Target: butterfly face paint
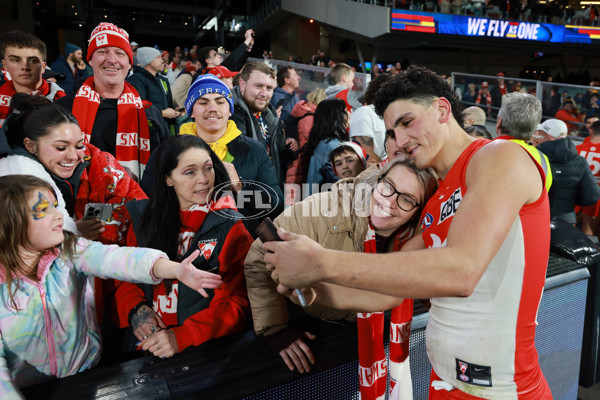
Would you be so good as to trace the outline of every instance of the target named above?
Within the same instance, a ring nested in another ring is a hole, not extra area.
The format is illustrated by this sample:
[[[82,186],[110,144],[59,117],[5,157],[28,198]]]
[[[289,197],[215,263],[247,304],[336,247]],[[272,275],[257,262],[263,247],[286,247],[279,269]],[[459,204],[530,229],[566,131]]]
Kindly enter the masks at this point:
[[[50,209],[50,203],[48,199],[45,195],[38,191],[38,200],[32,208],[33,213],[32,214],[34,220],[38,220],[43,218],[48,215],[49,207]],[[58,204],[55,199],[52,204],[52,208],[56,208]]]

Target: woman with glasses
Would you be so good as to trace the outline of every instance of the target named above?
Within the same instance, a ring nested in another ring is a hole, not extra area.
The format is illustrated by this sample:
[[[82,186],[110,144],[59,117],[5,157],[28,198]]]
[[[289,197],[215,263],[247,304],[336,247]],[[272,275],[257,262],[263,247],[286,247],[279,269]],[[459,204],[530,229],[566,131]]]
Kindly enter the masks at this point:
[[[401,157],[390,160],[381,170],[372,168],[355,178],[343,180],[335,184],[330,192],[318,193],[291,207],[274,221],[275,225],[291,232],[304,234],[328,248],[344,251],[365,252],[381,252],[398,251],[415,232],[423,206],[435,191],[438,185],[436,176],[428,170],[420,170],[409,160]],[[277,292],[277,284],[273,281],[264,261],[265,250],[258,238],[252,245],[245,262],[245,272],[255,331],[259,335],[264,336],[272,350],[281,357],[290,370],[296,369],[300,372],[308,372],[316,360],[306,340],[316,338],[296,319],[291,319],[291,314],[319,318],[323,320],[352,321],[356,320],[356,313],[321,306],[314,304],[301,308],[289,302]],[[309,303],[314,300],[313,296],[306,296]],[[362,347],[369,353],[369,344]],[[409,310],[412,317],[412,302]],[[344,299],[335,299],[340,303]],[[364,343],[372,342],[368,338]]]

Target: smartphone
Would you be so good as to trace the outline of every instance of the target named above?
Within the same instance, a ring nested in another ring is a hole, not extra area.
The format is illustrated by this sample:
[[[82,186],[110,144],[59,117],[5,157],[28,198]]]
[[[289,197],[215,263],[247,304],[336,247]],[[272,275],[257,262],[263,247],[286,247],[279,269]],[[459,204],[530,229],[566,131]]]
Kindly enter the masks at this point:
[[[113,204],[103,203],[89,203],[85,206],[83,219],[90,219],[97,218],[104,222],[106,222],[111,219],[113,210]]]
[[[276,227],[270,218],[266,217],[260,222],[255,231],[263,243],[271,241],[282,241],[282,239],[278,236]],[[303,308],[307,306],[305,297],[300,289],[295,289],[295,292]]]

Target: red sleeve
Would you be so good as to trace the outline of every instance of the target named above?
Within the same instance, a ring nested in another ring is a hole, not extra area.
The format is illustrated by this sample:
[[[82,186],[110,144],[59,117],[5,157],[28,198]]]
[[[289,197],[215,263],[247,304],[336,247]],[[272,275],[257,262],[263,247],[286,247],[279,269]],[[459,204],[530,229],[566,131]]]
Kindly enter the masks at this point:
[[[124,204],[129,201],[134,200],[147,199],[147,197],[137,182],[135,182],[111,154],[102,151],[90,144],[86,144],[90,165],[82,175],[75,208],[75,214],[77,219],[83,218],[85,204],[94,202],[101,203],[121,204],[113,210],[113,222],[105,225],[105,230],[100,237],[99,241],[106,244],[113,244],[126,245],[126,233],[131,223],[131,219]]]
[[[219,257],[220,269],[219,273],[222,277],[223,285],[214,291],[215,295],[207,309],[202,310],[186,319],[182,326],[171,328],[176,336],[178,347],[180,352],[190,346],[196,346],[212,339],[239,332],[246,329],[250,309],[247,293],[243,268],[243,264],[248,251],[253,240],[240,220],[229,231]]]
[[[118,322],[120,328],[125,328],[129,326],[129,322],[128,319],[130,311],[140,303],[144,301],[152,301],[152,299],[147,299],[142,290],[137,284],[129,282],[114,280],[115,291],[114,296],[117,314]],[[137,247],[137,241],[133,232],[133,228],[131,228],[127,235],[127,246]]]

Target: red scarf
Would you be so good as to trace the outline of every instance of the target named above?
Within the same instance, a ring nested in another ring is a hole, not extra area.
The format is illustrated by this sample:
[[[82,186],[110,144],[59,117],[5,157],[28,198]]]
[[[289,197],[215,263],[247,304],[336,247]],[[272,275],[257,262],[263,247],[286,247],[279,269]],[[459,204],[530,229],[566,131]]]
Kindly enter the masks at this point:
[[[359,352],[359,368],[360,400],[366,400],[385,399],[388,367],[390,371],[390,377],[389,400],[412,399],[412,384],[408,357],[409,353],[409,341],[414,301],[406,298],[401,304],[393,309],[391,316],[389,349],[390,353],[389,368],[384,347],[384,312],[368,313],[357,313]],[[369,223],[364,245],[364,253],[376,253],[376,246],[375,231]],[[394,240],[393,250],[398,252],[410,235],[403,233],[397,236]]]
[[[12,97],[17,93],[12,80],[9,80],[0,87],[0,128],[4,123],[4,122],[10,113],[10,108]],[[28,94],[45,96],[51,101],[65,96],[65,92],[61,89],[56,90],[52,98],[48,98],[51,89],[51,85],[46,80],[42,79],[42,85],[38,89]]]
[[[488,92],[488,93],[484,95],[487,106],[491,106],[492,104],[492,98],[490,92]],[[482,98],[482,92],[480,91],[479,90],[477,98],[475,103],[477,104],[481,104]],[[488,108],[487,112],[489,113],[491,110],[491,108]]]
[[[147,118],[145,112],[143,103],[138,93],[133,86],[125,82],[123,92],[118,100],[117,107],[118,119],[116,136],[117,134],[115,157],[128,173],[136,180],[140,181],[150,155],[150,138]],[[73,105],[73,114],[77,119],[85,136],[85,142],[89,143],[101,97],[94,88],[94,77],[92,76],[85,81],[76,94]]]

